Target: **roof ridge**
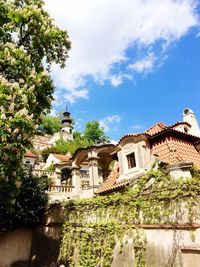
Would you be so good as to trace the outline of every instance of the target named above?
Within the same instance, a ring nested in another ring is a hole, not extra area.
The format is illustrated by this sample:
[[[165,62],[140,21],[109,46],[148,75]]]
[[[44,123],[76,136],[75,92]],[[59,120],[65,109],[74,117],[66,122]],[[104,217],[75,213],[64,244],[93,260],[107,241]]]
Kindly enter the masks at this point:
[[[158,125],[162,127],[165,126],[163,127],[168,127],[165,123],[161,122],[157,122],[159,123],[156,123],[145,131],[145,133],[152,129],[156,126]]]

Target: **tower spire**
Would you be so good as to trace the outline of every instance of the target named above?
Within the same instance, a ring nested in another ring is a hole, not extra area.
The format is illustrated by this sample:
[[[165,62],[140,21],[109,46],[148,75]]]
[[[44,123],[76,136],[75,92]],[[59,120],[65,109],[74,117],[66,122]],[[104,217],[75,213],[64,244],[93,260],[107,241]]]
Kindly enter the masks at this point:
[[[73,130],[72,121],[73,121],[70,115],[70,111],[69,113],[68,109],[66,105],[66,109],[63,113],[63,116],[61,121],[62,123],[62,130],[61,128],[62,137],[65,141],[69,141],[73,139],[72,128]]]

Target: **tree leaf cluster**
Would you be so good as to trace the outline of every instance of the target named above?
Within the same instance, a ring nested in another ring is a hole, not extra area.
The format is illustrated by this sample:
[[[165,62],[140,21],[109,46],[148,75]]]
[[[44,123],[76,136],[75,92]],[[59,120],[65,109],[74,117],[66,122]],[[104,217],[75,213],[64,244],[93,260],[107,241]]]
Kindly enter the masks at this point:
[[[19,227],[34,227],[40,223],[43,215],[47,206],[48,200],[47,187],[48,189],[48,180],[44,177],[37,177],[32,175],[30,171],[26,171],[21,178],[20,181],[16,182],[16,187],[12,187],[11,184],[7,183],[3,180],[0,180],[0,192],[1,190],[0,199],[0,233],[18,228]],[[7,194],[10,195],[11,201],[7,202],[8,198]],[[14,191],[17,190],[17,192]]]
[[[59,117],[53,116],[44,116],[43,115],[42,120],[39,126],[39,129],[37,129],[38,132],[38,130],[43,134],[48,134],[53,135],[55,133],[60,132],[60,131],[62,127],[61,121]]]
[[[36,130],[36,124],[40,123],[41,114],[50,109],[53,98],[54,86],[50,74],[50,68],[52,63],[56,63],[62,67],[64,67],[71,45],[66,31],[59,29],[44,8],[44,1],[40,0],[0,0],[0,177],[5,183],[9,183],[7,187],[11,187],[14,193],[15,182],[21,177],[22,168],[21,164],[24,153],[26,149],[31,147],[31,142]],[[4,202],[11,202],[11,198]]]
[[[84,132],[84,137],[88,140],[95,143],[96,144],[104,144],[110,142],[110,138],[105,134],[103,129],[100,126],[99,122],[95,120],[94,120],[86,123],[86,126]]]

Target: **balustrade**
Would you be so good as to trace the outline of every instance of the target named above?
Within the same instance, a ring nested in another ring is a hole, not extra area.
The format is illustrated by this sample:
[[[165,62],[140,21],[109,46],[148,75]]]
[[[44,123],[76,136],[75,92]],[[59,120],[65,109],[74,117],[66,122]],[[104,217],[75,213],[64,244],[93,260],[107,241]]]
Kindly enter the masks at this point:
[[[71,193],[73,188],[74,188],[73,186],[57,185],[50,185],[48,191],[51,193]]]

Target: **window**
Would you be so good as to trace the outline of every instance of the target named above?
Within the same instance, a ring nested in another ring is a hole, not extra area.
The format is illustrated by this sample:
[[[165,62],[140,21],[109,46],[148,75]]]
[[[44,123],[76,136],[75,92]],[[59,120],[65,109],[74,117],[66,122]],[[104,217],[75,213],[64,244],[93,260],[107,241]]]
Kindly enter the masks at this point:
[[[136,167],[135,153],[134,152],[128,155],[127,156],[128,169],[130,169]]]

